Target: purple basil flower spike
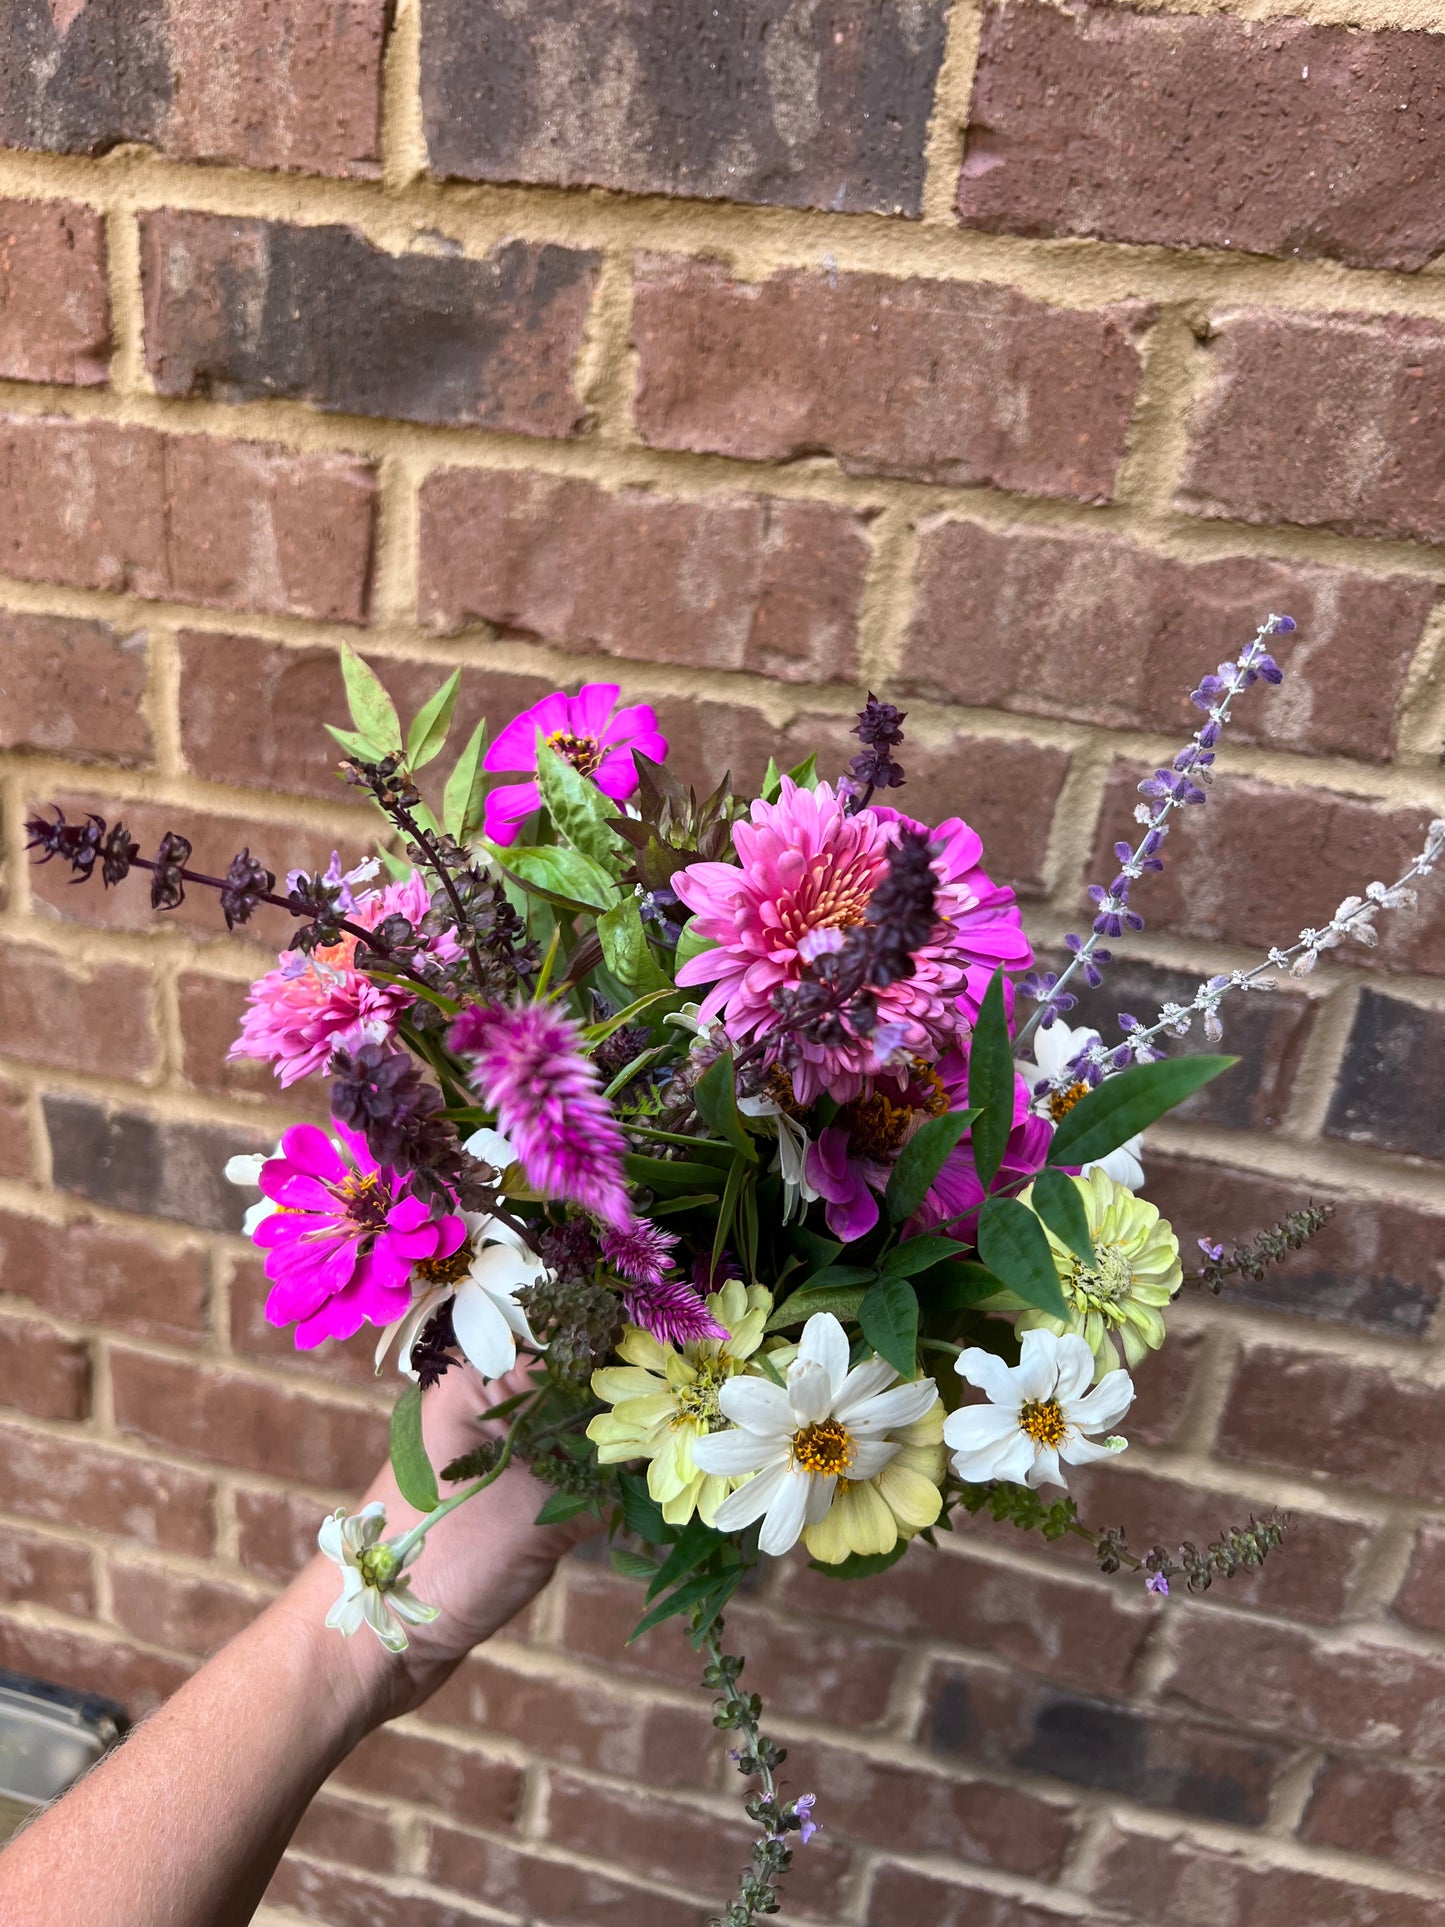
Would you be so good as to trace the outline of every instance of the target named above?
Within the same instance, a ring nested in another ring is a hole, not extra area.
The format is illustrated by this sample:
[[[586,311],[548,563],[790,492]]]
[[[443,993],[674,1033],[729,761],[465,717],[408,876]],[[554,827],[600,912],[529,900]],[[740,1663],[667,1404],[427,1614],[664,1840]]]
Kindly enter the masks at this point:
[[[1147,1592],[1161,1596],[1168,1596],[1170,1592],[1169,1582],[1166,1576],[1160,1572],[1149,1573],[1144,1584]]]

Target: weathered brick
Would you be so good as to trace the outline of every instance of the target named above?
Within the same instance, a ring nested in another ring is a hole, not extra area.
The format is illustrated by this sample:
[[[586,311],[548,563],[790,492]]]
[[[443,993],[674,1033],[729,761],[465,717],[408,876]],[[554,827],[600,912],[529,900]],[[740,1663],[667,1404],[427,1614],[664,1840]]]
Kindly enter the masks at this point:
[[[1190,1720],[1156,1707],[1127,1705],[1065,1692],[1023,1677],[980,1667],[938,1666],[929,1681],[924,1718],[928,1743],[940,1754],[978,1765],[1037,1773],[1130,1798],[1144,1805],[1245,1826],[1259,1826],[1267,1818],[1271,1788],[1293,1756],[1287,1747]]]
[[[170,1572],[155,1566],[111,1557],[109,1565],[113,1617],[122,1630],[139,1639],[189,1656],[206,1657],[250,1624],[261,1608],[261,1601],[219,1580]]]
[[[186,1662],[139,1650],[120,1640],[48,1626],[14,1623],[0,1618],[0,1666],[119,1702],[133,1721],[152,1711],[186,1681],[192,1669]]]
[[[0,610],[0,748],[31,750],[81,761],[149,762],[152,750],[151,731],[143,706],[148,666],[145,634],[123,634],[107,623]]]
[[[374,1365],[374,1333],[369,1344],[364,1332],[347,1341],[329,1340],[313,1349],[297,1350],[294,1327],[275,1327],[266,1320],[264,1306],[271,1287],[263,1272],[260,1254],[235,1259],[232,1266],[228,1289],[230,1346],[240,1357],[257,1359],[319,1384],[329,1382],[371,1392],[391,1395],[400,1382],[394,1378],[378,1381]],[[388,1367],[394,1371],[394,1356]]]
[[[318,1525],[325,1512],[315,1499],[301,1493],[238,1488],[233,1493],[239,1562],[259,1578],[285,1583],[316,1553]]]
[[[1079,1912],[1077,1898],[1070,1894],[1070,1912],[1065,1916],[1051,1906],[885,1861],[876,1870],[864,1914],[865,1927],[899,1927],[902,1922],[914,1927],[1058,1927],[1065,1918],[1076,1927],[1107,1927],[1095,1914]]]
[[[1312,1927],[1433,1927],[1439,1917],[1438,1902],[1373,1884],[1365,1885],[1299,1866],[1269,1865],[1258,1858],[1181,1838],[1129,1832],[1117,1828],[1106,1836],[1093,1880],[1093,1892],[1103,1903],[1139,1909],[1143,1919],[1169,1922],[1171,1927],[1276,1927],[1284,1921]]]
[[[1394,1614],[1426,1633],[1445,1633],[1445,1523],[1428,1521],[1418,1529],[1410,1565],[1393,1604]]]
[[[1441,1215],[1400,1202],[1335,1192],[1326,1186],[1311,1185],[1307,1195],[1316,1203],[1336,1206],[1331,1224],[1258,1282],[1233,1277],[1224,1287],[1228,1302],[1250,1303],[1312,1319],[1336,1320],[1396,1336],[1420,1337],[1429,1330],[1445,1284]],[[1245,1168],[1148,1153],[1148,1194],[1175,1228],[1185,1254],[1195,1253],[1200,1235],[1232,1247],[1232,1240],[1250,1238],[1301,1204],[1300,1187]],[[1238,1051],[1240,1044],[1232,1025],[1226,1031],[1226,1046]]]
[[[495,1912],[478,1912],[461,1902],[443,1900],[418,1891],[412,1882],[404,1888],[389,1888],[344,1866],[319,1862],[292,1851],[282,1861],[264,1897],[271,1904],[330,1927],[495,1927]]]
[[[13,1058],[62,1070],[88,1072],[141,1082],[149,1081],[156,1068],[159,1049],[152,1007],[153,974],[140,965],[72,963],[40,946],[0,940],[0,1049]]]
[[[1221,1458],[1281,1466],[1323,1485],[1338,1480],[1388,1494],[1435,1501],[1445,1479],[1445,1426],[1440,1422],[1445,1393],[1428,1382],[1334,1356],[1302,1353],[1267,1344],[1247,1347],[1240,1356],[1214,1448]]]
[[[1445,1774],[1386,1761],[1330,1758],[1318,1774],[1300,1829],[1300,1836],[1309,1843],[1353,1851],[1427,1873],[1445,1874]]]
[[[1445,534],[1445,329],[1437,322],[1398,316],[1276,315],[1240,310],[1217,315],[1209,347],[1210,381],[1191,417],[1188,453],[1178,503],[1189,512],[1256,523],[1322,525],[1358,535],[1441,541]]]
[[[563,0],[427,0],[422,11],[422,102],[432,172],[467,179],[612,187],[627,191],[858,212],[919,214],[921,207],[926,133],[946,26],[946,0],[923,0],[903,12],[881,1],[748,0],[727,9],[689,0],[646,8],[604,0],[580,12]]]
[[[260,10],[245,0],[19,0],[5,12],[0,40],[0,142],[50,151],[99,154],[125,142],[143,142],[177,158],[371,178],[380,172],[381,65],[387,8],[384,0],[284,0]]]
[[[76,1617],[90,1618],[95,1612],[94,1579],[90,1554],[83,1545],[65,1542],[6,1527],[0,1529],[0,1602],[33,1602]]]
[[[639,433],[654,445],[760,460],[788,460],[821,452],[834,456],[845,470],[1102,502],[1111,500],[1141,369],[1136,337],[1149,316],[1140,306],[1085,312],[1033,301],[1012,288],[799,269],[780,270],[761,283],[740,282],[719,263],[652,257],[639,270],[631,327],[641,375],[636,404]]]
[[[397,1863],[396,1822],[385,1806],[341,1798],[329,1785],[310,1804],[292,1836],[291,1851],[342,1864],[358,1870],[385,1873],[392,1871]]]
[[[176,988],[181,1044],[182,1072],[187,1082],[198,1090],[231,1096],[278,1098],[278,1088],[272,1067],[256,1058],[229,1060],[227,1052],[239,1033],[242,1016],[246,1008],[248,984],[186,970],[178,975]],[[313,1092],[304,1080],[297,1093],[302,1100]]]
[[[91,1365],[89,1349],[84,1340],[62,1336],[46,1324],[31,1318],[0,1315],[0,1404],[46,1420],[84,1420],[90,1409]]]
[[[1365,1752],[1404,1754],[1422,1762],[1445,1762],[1445,1724],[1440,1715],[1445,1686],[1445,1656],[1427,1654],[1415,1648],[1362,1642],[1350,1646],[1326,1645],[1299,1631],[1229,1613],[1181,1616],[1171,1651],[1171,1667],[1161,1691],[1169,1698],[1227,1718],[1239,1726]]]
[[[1445,1059],[1445,1011],[1413,1004],[1366,990],[1360,994],[1324,1126],[1326,1135],[1418,1157],[1445,1158],[1445,1112],[1438,1101],[1439,1066]]]
[[[858,617],[869,545],[865,518],[844,507],[734,495],[686,501],[636,489],[608,491],[581,480],[453,468],[428,478],[421,494],[421,615],[438,629],[454,631],[480,619],[504,630],[607,655],[709,668],[752,670],[787,682],[851,679],[856,670]]]
[[[51,1524],[125,1537],[151,1548],[205,1557],[212,1549],[214,1540],[214,1487],[209,1479],[82,1440],[32,1432],[18,1425],[0,1425],[0,1462],[3,1466],[6,1509]]]
[[[366,464],[349,456],[291,452],[276,445],[161,433],[103,422],[11,417],[0,419],[0,571],[17,577],[227,608],[248,608],[354,622],[366,619],[375,509],[375,474]]]
[[[1229,739],[1258,741],[1307,753],[1336,752],[1383,763],[1392,757],[1395,706],[1439,589],[1421,576],[1384,576],[1249,557],[1190,562],[1090,532],[986,525],[936,516],[921,527],[915,596],[895,690],[940,700],[1123,728],[1151,726],[1188,736],[1201,720],[1187,693],[1222,657],[1235,655],[1269,610],[1292,614],[1300,627],[1281,652],[1288,672],[1282,688],[1262,688],[1235,705]]]
[[[70,202],[0,201],[0,378],[92,387],[107,382],[110,335],[104,220],[96,211]]]
[[[63,1224],[10,1212],[0,1212],[0,1291],[28,1300],[52,1316],[82,1324],[101,1324],[136,1336],[186,1342],[204,1332],[208,1297],[206,1257],[200,1247],[161,1248],[142,1237],[84,1220]]]
[[[247,1197],[224,1178],[224,1165],[231,1155],[271,1149],[270,1135],[158,1117],[132,1110],[111,1111],[87,1098],[45,1094],[42,1106],[52,1149],[54,1184],[60,1189],[116,1209],[171,1220],[209,1230],[239,1231]]]
[[[1445,84],[1445,49],[1429,35],[1312,25],[1300,20],[1252,20],[1153,14],[1096,4],[1062,12],[1044,4],[991,5],[985,17],[957,202],[962,222],[985,230],[1334,258],[1361,266],[1417,270],[1445,246],[1445,220],[1435,188],[1445,157],[1438,101]]]
[[[598,1868],[547,1859],[478,1834],[434,1824],[427,1827],[425,1869],[430,1879],[470,1896],[485,1895],[487,1907],[553,1927],[696,1927],[699,1905],[630,1883]],[[679,1868],[673,1878],[688,1877]]]
[[[24,1092],[0,1080],[0,1176],[28,1180],[33,1175],[28,1112]]]
[[[1394,880],[1422,847],[1427,814],[1420,808],[1394,808],[1363,796],[1315,788],[1289,788],[1246,777],[1220,776],[1210,792],[1208,806],[1173,831],[1165,850],[1165,870],[1140,882],[1135,903],[1150,925],[1207,941],[1260,947],[1292,943],[1301,929],[1325,924],[1345,895],[1359,894],[1370,879]],[[1354,967],[1401,969],[1445,975],[1445,894],[1425,891],[1416,913],[1383,912],[1377,949],[1347,942],[1338,958]],[[1117,869],[1112,843],[1138,829],[1132,821],[1141,769],[1115,765],[1105,796],[1089,877],[1107,882]],[[1147,1021],[1154,1013],[1134,1012]]]
[[[394,254],[374,246],[353,226],[302,226],[165,209],[142,218],[147,363],[159,393],[169,396],[205,396],[228,402],[275,398],[303,400],[329,410],[563,438],[581,433],[588,416],[572,385],[600,256],[551,244],[506,241],[481,261],[435,252]]]
[[[519,1815],[524,1778],[517,1764],[405,1730],[385,1727],[372,1734],[347,1760],[336,1776],[339,1783],[393,1799],[412,1801],[467,1823],[496,1829],[510,1827]]]
[[[361,1489],[386,1453],[386,1421],[381,1413],[325,1399],[313,1388],[291,1390],[251,1376],[156,1358],[116,1347],[111,1355],[116,1430],[186,1455],[265,1475]]]

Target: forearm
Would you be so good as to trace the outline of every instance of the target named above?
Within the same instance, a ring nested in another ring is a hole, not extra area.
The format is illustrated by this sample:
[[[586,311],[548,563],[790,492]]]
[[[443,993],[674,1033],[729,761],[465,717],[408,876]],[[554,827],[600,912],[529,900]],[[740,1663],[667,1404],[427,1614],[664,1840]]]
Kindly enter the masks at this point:
[[[373,1641],[345,1641],[321,1623],[333,1589],[324,1569],[310,1570],[58,1804],[34,1822],[0,1857],[0,1917],[8,1927],[242,1927],[252,1916],[300,1817],[326,1776],[383,1714],[389,1658]]]

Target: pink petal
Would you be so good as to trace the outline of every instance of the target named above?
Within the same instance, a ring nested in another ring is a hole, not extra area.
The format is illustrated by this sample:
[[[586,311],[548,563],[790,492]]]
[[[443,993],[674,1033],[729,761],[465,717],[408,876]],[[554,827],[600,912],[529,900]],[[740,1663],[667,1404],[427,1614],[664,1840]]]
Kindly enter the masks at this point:
[[[489,772],[534,771],[536,767],[536,737],[539,729],[545,737],[568,728],[568,700],[560,691],[546,697],[507,724],[485,752],[482,767]]]
[[[521,822],[541,805],[540,791],[536,783],[522,783],[495,789],[488,794],[485,807],[484,832],[491,841],[505,847],[515,841]]]
[[[573,734],[592,738],[600,743],[621,691],[616,684],[586,684],[581,687],[577,695],[568,702],[568,726]]]
[[[289,1128],[282,1136],[281,1147],[284,1159],[299,1170],[322,1179],[337,1182],[345,1175],[345,1166],[324,1131],[312,1124],[299,1124]]]

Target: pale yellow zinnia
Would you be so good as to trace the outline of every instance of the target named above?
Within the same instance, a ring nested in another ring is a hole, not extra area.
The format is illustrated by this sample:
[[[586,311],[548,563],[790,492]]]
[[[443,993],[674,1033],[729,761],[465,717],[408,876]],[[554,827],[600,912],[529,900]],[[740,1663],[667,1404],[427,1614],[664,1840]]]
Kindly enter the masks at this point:
[[[860,1482],[839,1479],[829,1511],[819,1524],[805,1528],[803,1539],[810,1556],[823,1563],[836,1566],[852,1554],[885,1554],[937,1521],[942,1507],[941,1487],[946,1461],[944,1438],[945,1411],[941,1400],[937,1400],[919,1420],[890,1431],[886,1436],[900,1448],[878,1475]]]
[[[729,1334],[728,1338],[693,1341],[678,1349],[631,1325],[616,1349],[626,1364],[598,1369],[592,1376],[592,1391],[614,1409],[595,1416],[587,1428],[601,1464],[648,1460],[648,1489],[669,1525],[684,1525],[696,1512],[708,1526],[737,1480],[702,1472],[692,1461],[692,1441],[726,1424],[719,1412],[718,1391],[727,1380],[742,1371],[761,1341],[773,1299],[764,1287],[731,1280],[706,1300],[713,1317]]]

